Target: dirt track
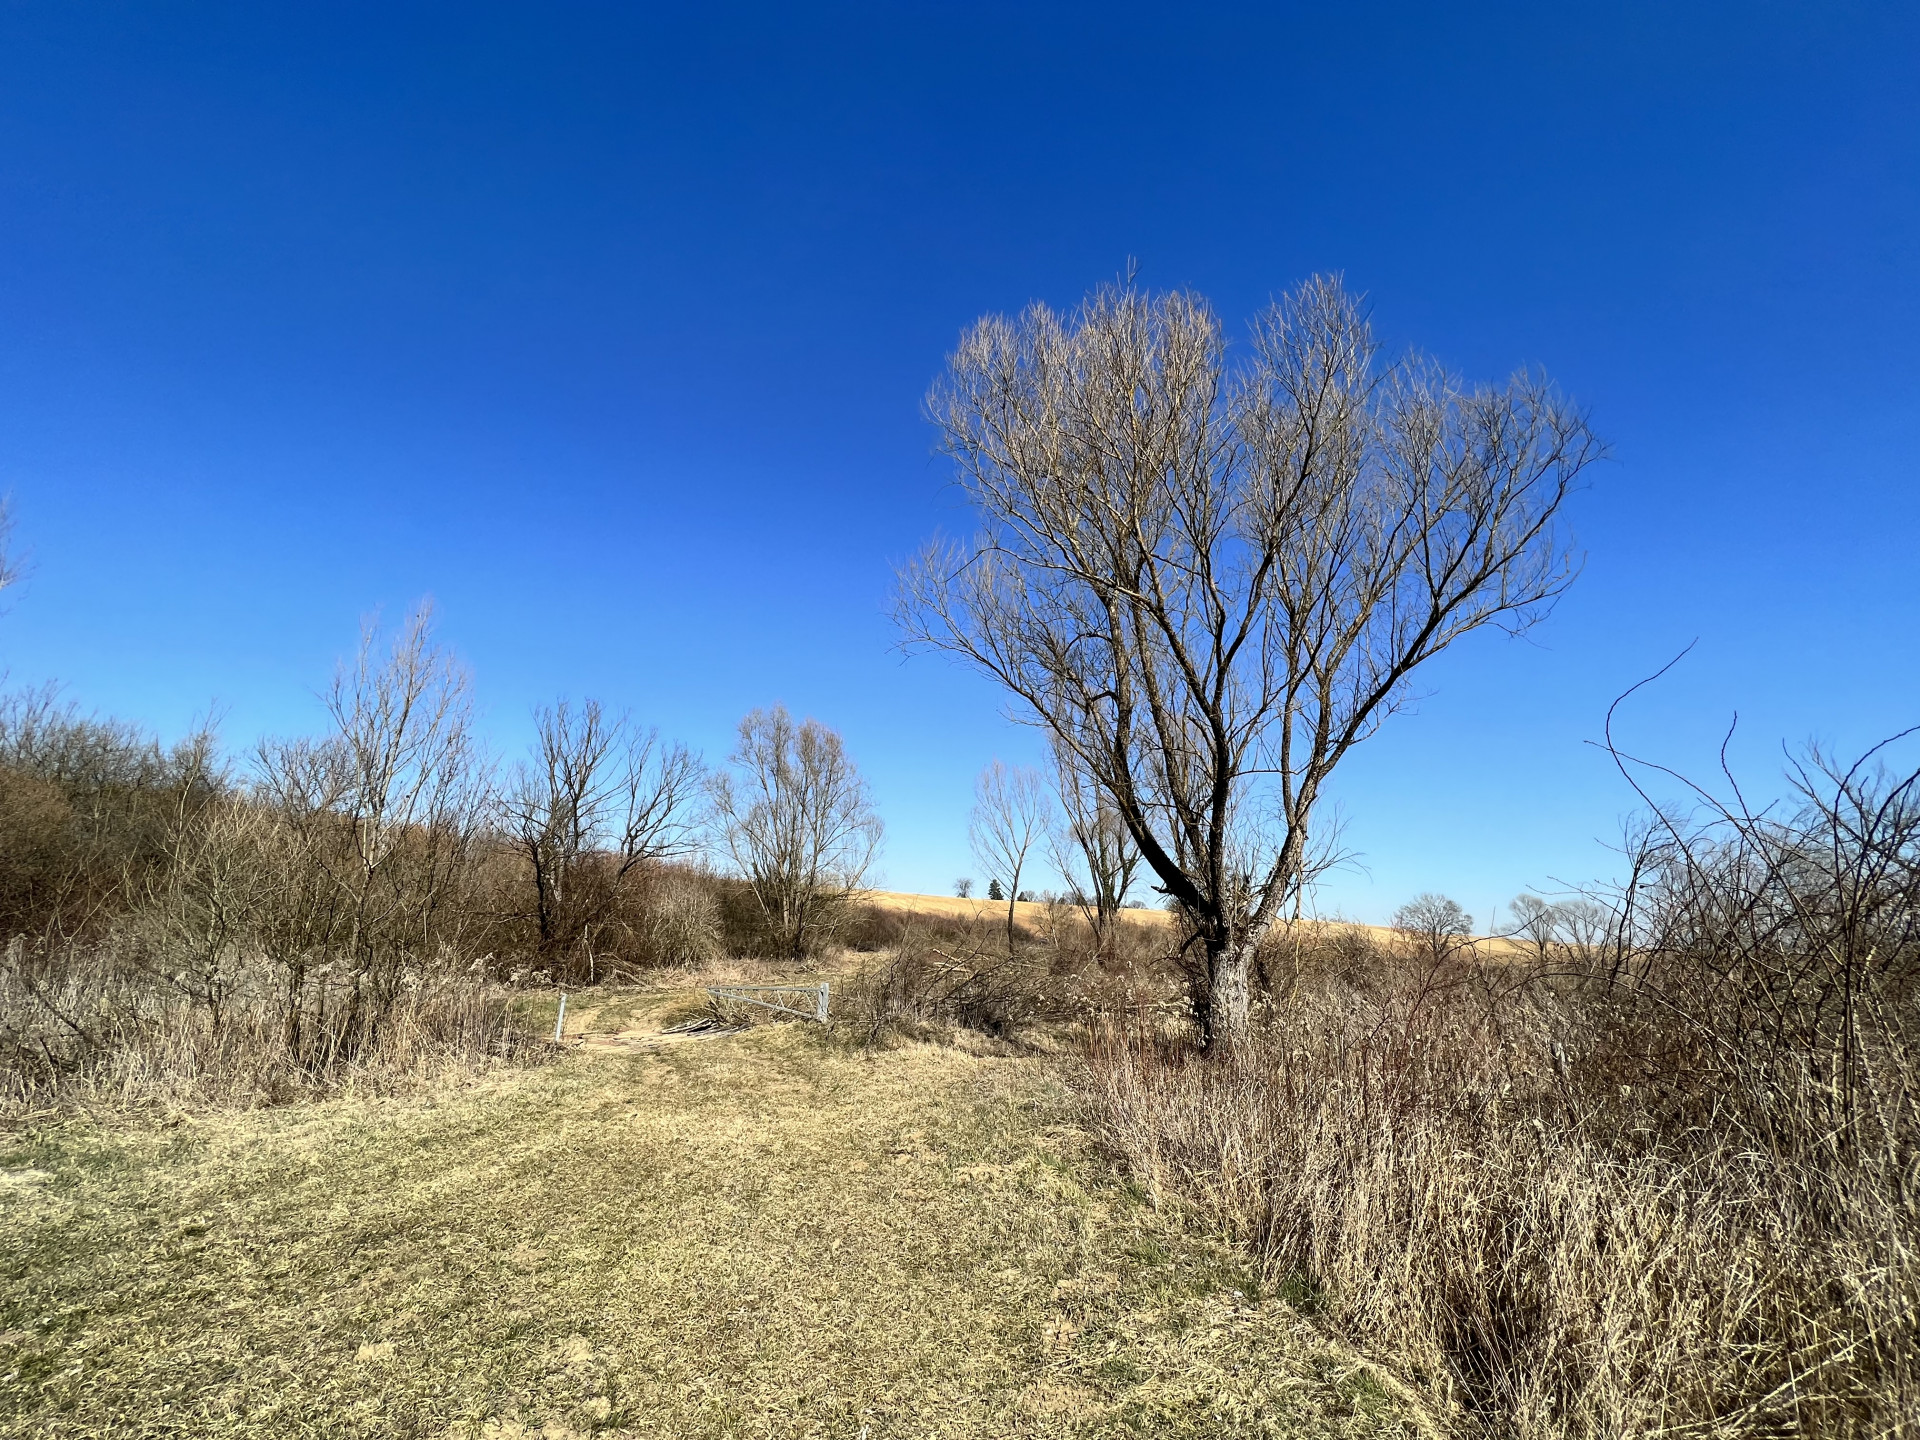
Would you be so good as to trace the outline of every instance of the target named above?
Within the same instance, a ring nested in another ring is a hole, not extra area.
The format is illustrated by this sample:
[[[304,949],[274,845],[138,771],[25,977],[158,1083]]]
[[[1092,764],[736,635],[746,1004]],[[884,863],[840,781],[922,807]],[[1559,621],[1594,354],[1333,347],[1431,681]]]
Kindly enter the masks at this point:
[[[1358,1440],[1418,1433],[1417,1421],[1356,1357],[1328,1345],[1235,1253],[1153,1205],[1100,1159],[1053,1064],[925,1045],[866,1052],[798,1022],[621,1054],[617,1046],[446,1092],[112,1125],[76,1119],[21,1138],[0,1163],[48,1177],[0,1206],[0,1436],[342,1437],[346,1440],[585,1440],[586,1436],[809,1440],[1287,1436],[1300,1440]],[[591,996],[581,1020],[607,1036],[658,1030],[704,1008],[698,988]]]

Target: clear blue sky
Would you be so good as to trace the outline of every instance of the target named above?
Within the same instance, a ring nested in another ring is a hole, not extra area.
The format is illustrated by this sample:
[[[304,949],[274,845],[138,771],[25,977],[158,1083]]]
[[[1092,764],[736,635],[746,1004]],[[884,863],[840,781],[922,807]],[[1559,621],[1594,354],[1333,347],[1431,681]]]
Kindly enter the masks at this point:
[[[1374,920],[1419,889],[1447,890],[1477,915],[1524,887],[1603,874],[1628,794],[1590,747],[1610,697],[1698,638],[1692,657],[1627,715],[1628,738],[1663,759],[1701,769],[1735,709],[1743,764],[1765,777],[1784,739],[1855,747],[1920,718],[1914,538],[1920,531],[1920,9],[1909,5],[1281,6],[365,6],[10,4],[0,11],[0,473],[34,569],[0,621],[0,661],[16,683],[59,677],[80,702],[173,732],[219,700],[231,742],[313,726],[317,688],[367,612],[434,596],[503,752],[523,742],[529,704],[560,693],[599,695],[718,755],[745,709],[780,699],[843,730],[890,823],[885,877],[899,888],[939,888],[968,872],[963,815],[980,765],[1039,753],[987,684],[936,659],[901,661],[884,611],[893,567],[936,527],[962,525],[918,403],[964,323],[1039,298],[1064,306],[1138,256],[1144,283],[1206,292],[1236,326],[1271,293],[1325,268],[1369,294],[1382,333],[1484,377],[1535,361],[1584,401],[1615,450],[1572,517],[1590,557],[1585,578],[1530,642],[1480,637],[1433,667],[1433,696],[1354,757],[1338,791],[1368,871],[1335,878],[1322,905]]]

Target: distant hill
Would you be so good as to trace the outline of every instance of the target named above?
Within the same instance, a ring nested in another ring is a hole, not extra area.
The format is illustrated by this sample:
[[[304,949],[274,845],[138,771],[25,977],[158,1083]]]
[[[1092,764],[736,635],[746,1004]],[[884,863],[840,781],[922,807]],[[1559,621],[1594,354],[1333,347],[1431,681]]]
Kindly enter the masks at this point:
[[[865,902],[881,909],[912,912],[924,914],[1005,921],[1007,902],[984,899],[980,897],[964,898],[948,895],[931,895],[906,892],[874,891],[865,893]],[[1040,902],[1015,902],[1015,915],[1018,922],[1037,923],[1045,918],[1048,906]],[[1123,912],[1128,919],[1155,925],[1168,925],[1172,918],[1168,912],[1158,909],[1136,909]]]

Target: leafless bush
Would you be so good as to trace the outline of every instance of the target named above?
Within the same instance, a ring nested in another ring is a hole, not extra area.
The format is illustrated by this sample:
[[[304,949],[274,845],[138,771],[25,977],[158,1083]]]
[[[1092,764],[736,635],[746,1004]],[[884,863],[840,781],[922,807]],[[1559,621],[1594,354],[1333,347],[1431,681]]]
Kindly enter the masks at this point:
[[[1359,956],[1307,947],[1248,1053],[1233,1063],[1196,1056],[1186,1034],[1145,1024],[1109,1029],[1094,1050],[1091,1092],[1112,1144],[1158,1191],[1198,1205],[1259,1249],[1277,1286],[1450,1397],[1468,1427],[1529,1437],[1652,1435],[1887,1435],[1915,1433],[1920,1401],[1920,1053],[1917,1049],[1920,779],[1816,760],[1798,770],[1800,807],[1779,818],[1724,805],[1689,820],[1658,818],[1630,846],[1632,883],[1613,897],[1606,934],[1587,931],[1588,910],[1544,931],[1534,960],[1414,947]]]
[[[640,937],[642,954],[649,964],[697,968],[721,957],[726,951],[722,905],[714,876],[683,866],[658,866],[647,873],[640,894]]]
[[[1915,1105],[1913,1057],[1920,1052],[1920,770],[1899,776],[1874,763],[1879,751],[1846,768],[1814,752],[1791,771],[1792,808],[1755,814],[1735,791],[1729,803],[1696,791],[1703,808],[1687,819],[1659,811],[1630,845],[1631,879],[1621,893],[1605,953],[1606,981],[1632,1038],[1607,1060],[1633,1082],[1650,1075],[1687,1077],[1674,1100],[1695,1118],[1735,1108],[1760,1142],[1776,1152],[1815,1142],[1840,1154],[1893,1148]]]
[[[50,687],[0,696],[0,937],[23,932],[95,937],[165,869],[180,821],[224,788],[226,777],[213,761],[210,736],[198,732],[170,749],[132,725],[85,716]]]
[[[257,797],[276,818],[272,899],[257,936],[262,954],[282,977],[291,1049],[308,1054],[316,1040],[302,1034],[307,1019],[297,1002],[317,965],[346,986],[348,1045],[370,1043],[399,999],[405,981],[460,951],[471,913],[460,901],[482,838],[489,778],[472,741],[469,680],[454,658],[432,640],[430,610],[424,605],[406,620],[388,645],[369,623],[353,663],[342,666],[323,698],[332,728],[322,738],[267,743],[259,751]]]
[[[107,1075],[128,1092],[257,1093],[328,1086],[453,1042],[477,1044],[476,1064],[500,1041],[484,980],[574,959],[616,929],[630,948],[685,962],[712,952],[716,905],[676,883],[647,884],[680,825],[693,767],[684,752],[589,712],[550,714],[542,735],[553,786],[521,785],[521,840],[531,835],[538,863],[520,868],[500,831],[491,773],[472,741],[467,676],[433,638],[424,606],[389,641],[371,627],[323,697],[330,726],[319,736],[264,743],[248,772],[227,767],[206,732],[168,748],[132,726],[88,718],[46,690],[0,698],[0,945],[11,941],[0,1087],[18,1097],[108,1092]],[[528,868],[545,884],[552,923],[529,939],[516,910]]]
[[[86,716],[47,689],[0,696],[0,945],[9,959],[0,991],[0,1091],[18,1104],[116,1094],[260,1098],[489,1058],[520,1043],[491,981],[517,976],[591,980],[608,965],[706,964],[741,930],[728,885],[701,871],[663,863],[688,848],[699,765],[686,751],[590,703],[540,712],[535,757],[502,789],[473,739],[468,676],[432,635],[430,608],[421,606],[388,636],[371,624],[322,697],[328,723],[322,734],[262,743],[247,766],[229,766],[205,730],[169,748],[136,727]]]
[[[1066,1012],[1065,996],[1044,962],[1033,950],[1008,950],[989,941],[985,925],[975,924],[964,937],[931,935],[924,926],[912,926],[896,945],[866,962],[841,989],[840,1011],[850,1030],[862,1043],[873,1044],[891,1034],[916,1034],[958,1029],[977,1031],[1001,1039],[1011,1039],[1036,1021]]]
[[[1119,920],[1103,935],[1067,903],[1056,900],[1040,923],[1022,932],[1009,950],[984,918],[890,916],[889,943],[868,959],[841,992],[840,1010],[864,1044],[888,1034],[970,1030],[1011,1042],[1035,1039],[1040,1029],[1084,1024],[1097,1015],[1184,1007],[1177,972],[1167,962],[1168,930]]]

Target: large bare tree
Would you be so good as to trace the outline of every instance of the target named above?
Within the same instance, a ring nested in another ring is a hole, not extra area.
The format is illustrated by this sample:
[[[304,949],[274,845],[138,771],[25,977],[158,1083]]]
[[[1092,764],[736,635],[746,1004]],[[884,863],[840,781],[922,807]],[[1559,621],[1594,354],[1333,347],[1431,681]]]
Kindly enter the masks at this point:
[[[700,787],[701,764],[682,744],[663,742],[655,730],[639,727],[625,715],[609,715],[599,701],[589,699],[577,707],[565,700],[535,711],[536,736],[532,757],[519,766],[498,801],[504,831],[525,867],[529,906],[541,961],[568,967],[584,956],[592,980],[594,940],[615,911],[622,887],[642,866],[689,850],[694,840],[692,808]]]
[[[1239,363],[1230,365],[1220,321],[1201,297],[1107,287],[1064,316],[1038,304],[1016,319],[985,317],[966,332],[927,403],[981,528],[969,542],[932,544],[903,574],[899,610],[909,641],[953,651],[1002,683],[1106,791],[1160,886],[1182,910],[1205,957],[1196,1002],[1210,1039],[1231,1043],[1246,1031],[1250,958],[1304,876],[1313,811],[1339,761],[1409,699],[1412,673],[1463,634],[1489,624],[1517,632],[1539,619],[1578,568],[1554,527],[1562,502],[1601,448],[1580,411],[1531,371],[1498,385],[1470,385],[1417,356],[1382,364],[1363,308],[1336,279],[1316,277],[1260,314]]]
[[[1009,767],[996,758],[977,778],[968,834],[974,854],[994,879],[1005,879],[1008,910],[1006,928],[1010,955],[1016,941],[1015,919],[1021,876],[1036,845],[1040,844],[1051,828],[1052,804],[1040,772],[1027,767]]]
[[[753,711],[742,720],[728,770],[716,772],[709,784],[720,839],[739,873],[747,880],[776,940],[788,956],[797,959],[832,928],[861,887],[877,853],[883,828],[872,808],[869,792],[837,733],[812,718],[797,724],[784,706]]]

